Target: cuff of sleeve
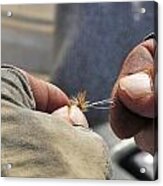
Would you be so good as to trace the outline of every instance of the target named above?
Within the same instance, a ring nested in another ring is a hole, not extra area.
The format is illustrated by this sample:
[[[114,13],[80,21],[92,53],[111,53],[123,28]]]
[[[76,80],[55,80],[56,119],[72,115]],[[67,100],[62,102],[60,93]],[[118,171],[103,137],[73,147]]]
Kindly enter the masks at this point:
[[[2,99],[10,102],[18,106],[34,109],[36,108],[36,104],[27,78],[25,76],[19,69],[11,65],[9,65],[3,64],[1,67],[1,74],[2,88],[1,95]]]

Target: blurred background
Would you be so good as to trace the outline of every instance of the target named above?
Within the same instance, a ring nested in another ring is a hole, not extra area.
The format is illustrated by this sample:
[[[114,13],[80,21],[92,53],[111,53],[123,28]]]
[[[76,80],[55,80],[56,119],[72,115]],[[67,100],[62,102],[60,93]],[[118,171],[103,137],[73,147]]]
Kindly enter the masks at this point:
[[[54,43],[55,21],[55,5],[4,5],[1,7],[2,23],[1,21],[2,31],[2,62],[12,64],[20,67],[28,71],[44,75],[49,76],[50,70],[54,63]],[[12,13],[11,17],[7,15],[11,12]]]
[[[87,99],[91,101],[95,101],[108,98],[111,92],[112,88],[122,64],[129,51],[136,45],[141,42],[146,35],[152,32],[157,33],[157,4],[152,1],[148,2],[99,3],[67,4],[17,5],[1,5],[1,53],[2,63],[13,64],[33,74],[39,78],[49,81],[55,84],[65,91],[70,97],[75,95],[82,90],[87,90]],[[97,110],[90,110],[87,114],[91,127],[105,139],[114,157],[118,153],[123,151],[127,147],[127,153],[135,146],[133,139],[124,140],[122,145],[120,140],[113,133],[108,122],[108,110],[101,111]],[[133,174],[121,167],[117,164],[119,157],[113,163],[113,179],[132,179],[141,178],[134,176],[139,172],[139,165]],[[151,171],[146,178],[151,176]]]

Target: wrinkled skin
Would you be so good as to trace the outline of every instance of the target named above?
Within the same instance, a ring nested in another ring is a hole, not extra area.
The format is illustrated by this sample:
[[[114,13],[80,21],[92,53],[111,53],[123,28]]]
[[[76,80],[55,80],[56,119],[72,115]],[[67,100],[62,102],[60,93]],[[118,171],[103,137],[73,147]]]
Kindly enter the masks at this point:
[[[157,97],[155,91],[154,85],[155,79],[155,74],[157,74],[154,63],[156,50],[156,41],[153,39],[149,39],[144,41],[134,48],[128,55],[123,64],[120,72],[118,77],[116,81],[111,95],[115,103],[113,107],[110,112],[110,122],[113,130],[118,137],[122,139],[132,137],[134,136],[135,140],[137,144],[141,149],[149,152],[153,155],[157,150],[157,109]],[[139,80],[141,80],[140,76],[145,77],[145,80],[137,82]],[[150,89],[148,83],[150,80]],[[142,83],[148,84],[148,86]],[[141,93],[141,96],[137,93]]]

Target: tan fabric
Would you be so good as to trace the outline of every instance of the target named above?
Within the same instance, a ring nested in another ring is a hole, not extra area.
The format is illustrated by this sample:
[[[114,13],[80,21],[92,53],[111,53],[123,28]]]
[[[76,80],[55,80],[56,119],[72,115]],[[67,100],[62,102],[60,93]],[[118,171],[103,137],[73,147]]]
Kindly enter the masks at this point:
[[[27,81],[17,69],[13,67],[6,67],[6,66],[1,69],[2,75],[2,120],[2,154],[1,158],[2,168],[2,176],[21,177],[43,177],[66,178],[80,178],[103,179],[109,179],[111,175],[110,161],[108,159],[108,150],[103,140],[100,136],[88,129],[79,126],[75,127],[63,120],[52,115],[36,111],[35,110],[35,103]]]

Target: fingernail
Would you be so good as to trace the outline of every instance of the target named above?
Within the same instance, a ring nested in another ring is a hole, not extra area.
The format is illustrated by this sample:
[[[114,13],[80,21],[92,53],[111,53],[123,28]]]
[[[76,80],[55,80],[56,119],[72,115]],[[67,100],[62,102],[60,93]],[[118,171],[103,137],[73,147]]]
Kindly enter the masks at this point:
[[[151,39],[155,39],[156,40],[157,39],[155,33],[153,32],[149,34],[144,37],[143,41],[145,41]]]
[[[152,83],[151,79],[148,74],[143,72],[140,72],[135,74],[129,75],[120,79],[119,86],[120,90],[124,92],[131,98],[137,99],[145,97],[147,94],[151,94],[152,92]]]

